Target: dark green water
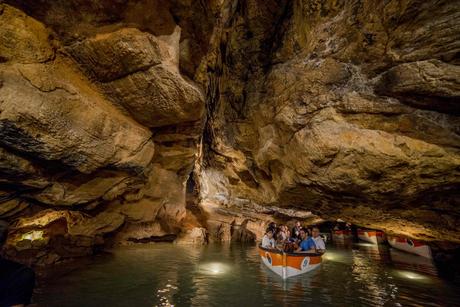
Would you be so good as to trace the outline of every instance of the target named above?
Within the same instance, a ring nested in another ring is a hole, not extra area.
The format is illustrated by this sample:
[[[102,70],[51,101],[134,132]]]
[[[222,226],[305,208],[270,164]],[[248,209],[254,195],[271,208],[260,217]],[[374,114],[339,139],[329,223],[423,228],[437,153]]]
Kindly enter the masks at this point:
[[[172,306],[377,306],[460,306],[460,287],[438,278],[415,270],[432,273],[434,269],[423,258],[393,251],[384,246],[379,248],[366,244],[356,244],[347,247],[329,246],[323,264],[318,270],[283,281],[261,264],[255,245],[212,245],[201,247],[186,247],[169,244],[158,244],[117,249],[111,254],[96,257],[90,262],[62,275],[42,281],[35,296],[35,302],[40,306]]]

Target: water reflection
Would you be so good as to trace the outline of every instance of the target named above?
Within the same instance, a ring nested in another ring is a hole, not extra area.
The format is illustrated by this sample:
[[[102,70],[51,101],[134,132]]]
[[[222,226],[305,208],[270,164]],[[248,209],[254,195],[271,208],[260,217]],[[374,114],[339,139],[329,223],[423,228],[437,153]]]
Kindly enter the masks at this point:
[[[335,247],[339,249],[349,249],[352,247],[353,243],[353,239],[351,235],[347,235],[341,234],[342,235],[332,234],[332,241]]]
[[[35,297],[39,306],[172,306],[356,306],[411,305],[454,306],[460,304],[459,288],[435,277],[411,270],[406,266],[398,266],[407,257],[384,246],[362,243],[352,245],[351,249],[328,247],[322,266],[318,269],[306,274],[290,278],[284,281],[260,262],[256,246],[252,245],[214,245],[190,248],[168,244],[161,244],[126,248],[115,251],[111,256],[94,258],[93,262],[75,271],[41,283],[40,290]]]
[[[359,251],[359,255],[364,255],[373,260],[381,262],[387,263],[391,262],[391,256],[390,258],[389,248],[385,245],[378,244],[364,243],[355,243],[353,246],[353,251]]]
[[[397,249],[390,249],[390,254],[393,265],[398,268],[404,270],[415,271],[434,276],[438,276],[438,272],[432,259],[410,254],[405,252],[396,250]]]
[[[311,302],[314,297],[318,298],[318,294],[314,293],[318,290],[320,270],[315,270],[307,274],[292,277],[285,280],[282,279],[276,274],[270,270],[264,265],[260,263],[260,268],[258,276],[258,282],[262,289],[263,289],[264,297],[268,298],[275,306],[281,306],[287,302],[300,304],[303,303]]]
[[[360,297],[364,301],[370,305],[374,304],[374,306],[383,306],[388,301],[396,297],[396,293],[397,289],[393,283],[389,282],[387,272],[381,270],[380,266],[375,264],[375,260],[387,260],[384,250],[379,249],[378,245],[373,246],[362,246],[357,250],[353,250],[353,255],[352,276],[355,281],[360,284],[360,288],[358,290]]]

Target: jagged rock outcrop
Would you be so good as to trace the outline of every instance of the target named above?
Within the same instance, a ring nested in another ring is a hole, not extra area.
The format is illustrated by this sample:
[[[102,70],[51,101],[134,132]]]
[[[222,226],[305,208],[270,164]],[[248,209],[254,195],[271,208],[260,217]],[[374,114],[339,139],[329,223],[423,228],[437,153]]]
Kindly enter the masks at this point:
[[[59,1],[6,0],[0,6],[0,217],[13,222],[8,252],[13,257],[34,259],[44,264],[90,253],[105,243],[152,242],[162,240],[196,244],[211,241],[248,241],[261,236],[269,220],[301,219],[309,223],[339,218],[356,224],[421,239],[459,243],[460,125],[458,104],[460,88],[458,51],[460,47],[458,1],[402,1],[230,0],[219,1],[151,0],[93,1],[81,0]]]
[[[426,60],[406,63],[393,67],[380,75],[376,89],[379,94],[398,98],[406,103],[411,103],[417,107],[437,110],[458,115],[459,108],[458,103],[460,96],[459,87],[460,81],[460,67],[437,60]]]
[[[20,260],[24,262],[35,263],[42,265],[51,264],[65,258],[78,257],[92,254],[95,246],[104,244],[103,236],[108,233],[112,232],[121,226],[124,221],[124,215],[113,213],[101,213],[94,217],[88,216],[79,212],[67,211],[44,210],[32,217],[19,219],[10,233],[9,238],[9,242],[15,242],[7,246],[6,254],[11,257]]]
[[[179,48],[180,28],[170,15],[165,19],[169,25],[160,23],[155,31],[145,29],[130,16],[120,16],[120,25],[111,20],[108,27],[97,15],[89,28],[79,26],[88,20],[84,14],[57,22],[50,14],[57,13],[27,1],[10,2],[17,7],[0,4],[0,139],[1,205],[0,216],[13,222],[7,255],[24,260],[29,257],[39,264],[45,264],[71,257],[90,254],[95,247],[103,244],[105,234],[118,231],[110,240],[122,243],[153,238],[175,238],[182,230],[182,222],[186,214],[185,185],[193,168],[203,127],[204,95],[200,86],[179,72]],[[55,8],[69,15],[76,3],[59,4]],[[62,224],[58,233],[51,231],[56,223]],[[30,232],[42,234],[40,238],[26,235]],[[114,15],[121,13],[107,10],[103,14]],[[55,32],[61,26],[71,32]],[[74,37],[72,31],[83,31]],[[63,248],[73,252],[60,252]],[[167,10],[157,14],[169,14]]]
[[[109,33],[97,34],[96,36],[70,46],[68,50],[88,74],[100,82],[100,86],[105,94],[119,107],[140,123],[148,127],[157,127],[202,119],[204,108],[203,95],[198,88],[185,80],[178,71],[180,30],[174,32],[167,43],[150,34],[128,28]]]

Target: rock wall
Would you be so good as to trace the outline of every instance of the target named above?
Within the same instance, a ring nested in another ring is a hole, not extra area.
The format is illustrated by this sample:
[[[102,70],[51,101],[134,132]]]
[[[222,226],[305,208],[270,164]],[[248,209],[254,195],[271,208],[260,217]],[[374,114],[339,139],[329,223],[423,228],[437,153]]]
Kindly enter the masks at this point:
[[[208,96],[208,119],[204,137],[206,146],[202,174],[202,202],[221,205],[246,202],[254,206],[273,206],[308,210],[326,219],[340,218],[362,226],[373,227],[425,240],[446,240],[460,243],[459,195],[460,171],[459,105],[460,75],[458,54],[460,31],[458,1],[232,1],[223,20],[220,39],[210,76],[212,88]],[[210,193],[207,186],[214,186]]]
[[[326,219],[341,219],[364,226],[425,240],[459,242],[460,132],[459,110],[460,74],[458,52],[460,48],[459,1],[405,1],[227,0],[217,1],[159,0],[85,0],[55,1],[9,0],[0,3],[0,218],[13,222],[7,255],[44,264],[92,253],[99,246],[111,243],[170,241],[189,243],[211,241],[247,241],[260,236],[269,220],[287,221],[298,218],[310,223]]]
[[[9,1],[0,5],[0,188],[1,192],[0,218],[6,218],[13,222],[7,252],[12,257],[43,264],[92,253],[95,247],[108,242],[122,243],[173,240],[180,232],[186,215],[185,186],[194,165],[203,128],[205,104],[203,88],[179,70],[179,57],[188,57],[184,64],[192,78],[199,59],[180,52],[181,39],[200,34],[197,26],[196,33],[182,33],[165,1],[127,1],[114,4],[110,1],[42,1],[39,5],[34,1]],[[183,8],[175,7],[183,15],[189,8],[185,3]],[[195,48],[191,42],[188,50]]]

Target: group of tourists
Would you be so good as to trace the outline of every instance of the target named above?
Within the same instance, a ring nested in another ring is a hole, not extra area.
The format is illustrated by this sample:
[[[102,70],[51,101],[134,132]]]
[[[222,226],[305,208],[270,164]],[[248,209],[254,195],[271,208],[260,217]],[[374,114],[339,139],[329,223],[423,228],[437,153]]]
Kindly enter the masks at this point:
[[[287,252],[297,252],[301,253],[308,252],[323,252],[326,250],[324,241],[320,235],[319,227],[314,226],[310,228],[306,227],[302,227],[300,222],[296,221],[294,226],[291,232],[286,225],[281,225],[278,227],[274,222],[270,223],[262,240],[261,246],[265,248],[281,250]]]

